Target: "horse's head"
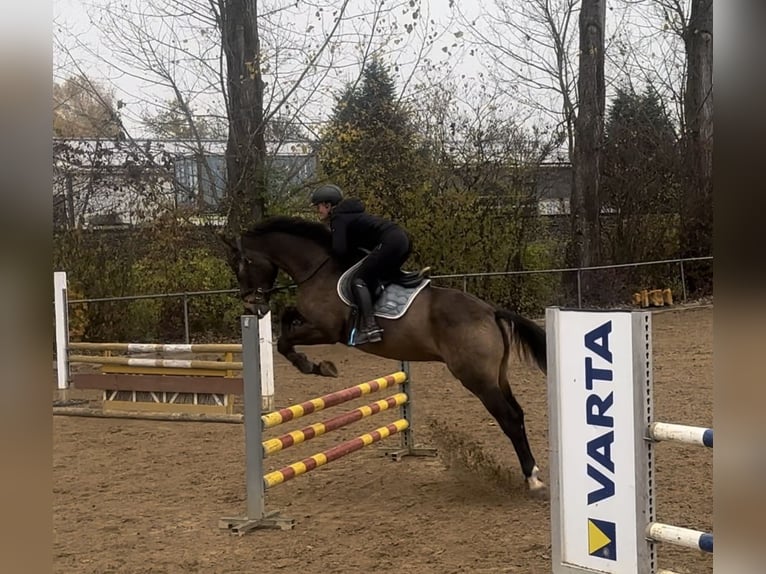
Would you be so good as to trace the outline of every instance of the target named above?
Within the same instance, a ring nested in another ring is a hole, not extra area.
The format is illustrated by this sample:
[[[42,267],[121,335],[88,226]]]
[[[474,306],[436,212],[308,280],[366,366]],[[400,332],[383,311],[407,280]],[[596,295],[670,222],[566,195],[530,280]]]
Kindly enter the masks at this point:
[[[247,310],[260,316],[265,315],[269,309],[268,304],[270,295],[275,291],[274,283],[280,269],[292,278],[296,285],[300,285],[313,278],[331,258],[332,237],[329,228],[319,223],[289,216],[273,216],[260,221],[235,239],[227,239],[223,234],[221,237],[228,248],[228,258],[229,264],[239,283],[241,297]]]
[[[266,315],[270,311],[269,300],[278,271],[277,267],[266,255],[255,250],[244,248],[241,236],[234,241],[225,237],[221,237],[228,248],[228,262],[237,279],[242,300],[247,313],[254,314],[260,318]]]

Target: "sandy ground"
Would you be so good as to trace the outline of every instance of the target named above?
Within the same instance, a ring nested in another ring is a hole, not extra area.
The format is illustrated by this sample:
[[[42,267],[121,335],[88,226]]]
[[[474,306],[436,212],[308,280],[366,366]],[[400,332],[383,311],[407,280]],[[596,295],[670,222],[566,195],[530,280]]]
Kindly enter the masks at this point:
[[[477,401],[440,364],[413,364],[416,442],[439,448],[438,458],[406,458],[396,464],[381,452],[398,444],[393,437],[272,489],[267,493],[267,507],[297,520],[294,531],[260,530],[239,538],[217,528],[219,518],[245,513],[244,429],[242,425],[54,417],[54,571],[73,574],[228,573],[299,571],[303,574],[362,572],[452,573],[465,572],[550,573],[550,502],[526,495],[518,462],[509,442]],[[656,420],[712,427],[713,373],[712,308],[658,313],[653,318]],[[656,448],[657,518],[663,522],[712,531],[712,453],[706,449],[663,443]],[[398,370],[396,363],[339,346],[304,348],[313,357],[334,360],[342,372],[338,380],[303,376],[278,357],[275,364],[278,407],[291,404]],[[546,380],[542,374],[520,364],[515,370],[515,392],[524,409],[532,448],[546,477],[548,465]],[[396,413],[383,413],[274,456],[270,468],[277,468],[392,421]],[[681,573],[711,574],[713,558],[695,550],[659,547],[659,565]],[[299,428],[351,408],[349,404],[290,424],[289,429]],[[369,396],[350,405],[368,404]]]

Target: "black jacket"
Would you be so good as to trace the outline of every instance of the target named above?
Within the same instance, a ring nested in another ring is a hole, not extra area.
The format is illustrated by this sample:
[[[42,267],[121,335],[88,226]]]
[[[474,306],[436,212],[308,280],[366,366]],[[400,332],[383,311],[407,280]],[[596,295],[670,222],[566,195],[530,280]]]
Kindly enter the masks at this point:
[[[332,230],[333,252],[345,265],[350,266],[363,257],[363,253],[359,249],[373,250],[381,241],[384,234],[390,230],[399,229],[395,223],[377,216],[366,213],[363,202],[356,198],[348,198],[343,200],[333,209],[330,221],[330,226]]]

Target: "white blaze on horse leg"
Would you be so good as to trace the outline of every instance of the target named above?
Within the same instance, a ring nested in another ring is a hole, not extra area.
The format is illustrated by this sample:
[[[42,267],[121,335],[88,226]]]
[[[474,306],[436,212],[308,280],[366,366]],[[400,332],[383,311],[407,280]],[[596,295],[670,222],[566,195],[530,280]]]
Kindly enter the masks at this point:
[[[527,479],[528,484],[530,490],[535,490],[546,487],[545,485],[538,477],[539,472],[539,468],[536,464],[533,468],[531,475]]]

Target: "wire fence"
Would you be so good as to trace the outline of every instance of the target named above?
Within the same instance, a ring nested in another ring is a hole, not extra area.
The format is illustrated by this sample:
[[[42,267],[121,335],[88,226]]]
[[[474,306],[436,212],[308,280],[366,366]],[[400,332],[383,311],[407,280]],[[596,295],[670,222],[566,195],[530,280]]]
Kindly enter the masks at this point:
[[[713,256],[598,266],[498,272],[481,272],[435,275],[430,276],[433,285],[460,289],[507,308],[522,311],[532,316],[542,316],[545,306],[604,308],[630,308],[633,293],[646,289],[670,289],[676,302],[685,303],[689,300],[690,292],[699,293],[700,276],[707,285],[712,285],[712,268]],[[212,306],[199,304],[202,298],[228,298],[234,319],[239,305],[238,289],[180,292],[125,296],[75,299],[69,300],[70,317],[76,316],[70,309],[93,304],[127,304],[150,301],[178,300],[178,307],[171,306],[170,312],[174,321],[180,318],[176,332],[134,334],[130,336],[136,342],[144,342],[138,339],[163,340],[182,339],[185,343],[229,336],[225,329],[218,333],[200,333],[195,330],[195,323],[202,323],[200,314],[210,314]],[[212,307],[216,313],[221,305]],[[124,309],[116,315],[126,315]],[[690,281],[695,284],[690,288]]]
[[[669,288],[675,287],[680,294],[683,302],[687,302],[688,296],[687,282],[684,264],[688,265],[694,263],[708,262],[712,264],[713,256],[677,259],[586,267],[560,268],[541,270],[533,270],[437,275],[432,278],[444,281],[460,279],[463,292],[469,290],[471,280],[494,278],[557,275],[563,278],[573,274],[576,287],[576,307],[583,308],[584,303],[583,286],[589,279],[592,284],[594,277],[599,278],[605,271],[616,270],[631,270],[649,267],[667,267],[666,272],[655,273],[651,274],[663,278]],[[634,286],[626,285],[627,290],[640,288]],[[574,301],[567,301],[564,305],[573,306]],[[620,289],[616,286],[611,285],[611,290]],[[712,276],[712,267],[706,275]],[[563,279],[560,283],[568,283]]]

